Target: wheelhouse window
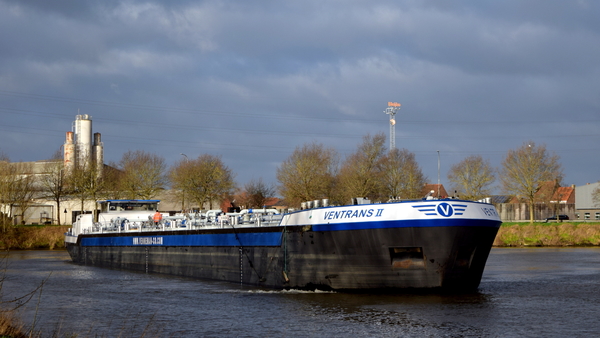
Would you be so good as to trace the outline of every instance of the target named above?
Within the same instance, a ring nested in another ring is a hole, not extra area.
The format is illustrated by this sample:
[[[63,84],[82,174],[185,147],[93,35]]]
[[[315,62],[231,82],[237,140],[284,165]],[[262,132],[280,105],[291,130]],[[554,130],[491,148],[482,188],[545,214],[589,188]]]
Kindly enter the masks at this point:
[[[105,213],[108,212],[146,211],[153,211],[157,210],[158,205],[158,201],[144,201],[110,200],[100,202],[101,208],[101,212]]]

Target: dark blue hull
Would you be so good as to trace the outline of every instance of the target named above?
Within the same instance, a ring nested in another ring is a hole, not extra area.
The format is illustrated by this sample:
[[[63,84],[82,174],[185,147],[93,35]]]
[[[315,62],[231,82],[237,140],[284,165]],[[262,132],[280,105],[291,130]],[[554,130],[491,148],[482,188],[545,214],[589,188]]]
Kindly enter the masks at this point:
[[[327,290],[359,290],[419,288],[439,288],[455,290],[475,290],[479,285],[488,255],[501,222],[486,220],[475,221],[454,219],[445,226],[437,226],[433,223],[399,227],[351,228],[320,226],[297,226],[175,231],[167,231],[79,235],[77,243],[67,243],[67,248],[74,262],[88,265],[225,281],[272,288],[322,289]]]

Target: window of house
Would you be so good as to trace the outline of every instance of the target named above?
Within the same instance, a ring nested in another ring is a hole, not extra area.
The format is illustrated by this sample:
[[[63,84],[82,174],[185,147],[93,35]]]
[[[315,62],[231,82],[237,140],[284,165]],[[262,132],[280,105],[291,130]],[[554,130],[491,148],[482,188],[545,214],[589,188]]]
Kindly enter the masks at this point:
[[[584,218],[585,216],[585,220],[589,220],[590,218],[590,213],[588,212],[586,212]]]

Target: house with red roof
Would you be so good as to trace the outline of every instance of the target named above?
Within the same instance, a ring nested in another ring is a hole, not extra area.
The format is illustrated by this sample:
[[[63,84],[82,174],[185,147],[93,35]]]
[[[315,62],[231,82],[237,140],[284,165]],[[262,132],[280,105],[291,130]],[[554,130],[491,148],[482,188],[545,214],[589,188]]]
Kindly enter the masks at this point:
[[[443,185],[444,184],[425,184],[422,189],[421,194],[423,197],[428,196],[430,196],[434,198],[438,198],[442,199],[448,197],[448,194],[445,189]]]

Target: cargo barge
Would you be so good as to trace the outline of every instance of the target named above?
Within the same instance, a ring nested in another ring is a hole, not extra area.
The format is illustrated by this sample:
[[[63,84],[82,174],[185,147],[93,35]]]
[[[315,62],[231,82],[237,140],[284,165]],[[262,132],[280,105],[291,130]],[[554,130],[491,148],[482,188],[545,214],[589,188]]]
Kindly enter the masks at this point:
[[[66,246],[73,261],[80,264],[231,282],[276,289],[312,289],[350,291],[419,288],[433,288],[468,291],[477,289],[491,248],[501,222],[497,211],[492,204],[451,199],[404,201],[389,203],[317,207],[281,214],[275,210],[257,209],[225,214],[218,209],[196,214],[162,215],[155,220],[159,200],[114,200],[100,201],[100,211],[96,218],[89,214],[79,215],[72,228],[65,235]]]

